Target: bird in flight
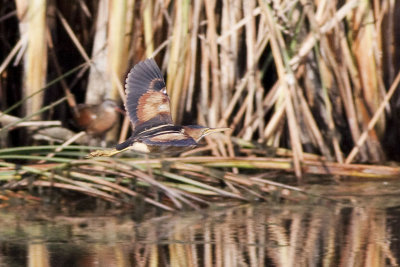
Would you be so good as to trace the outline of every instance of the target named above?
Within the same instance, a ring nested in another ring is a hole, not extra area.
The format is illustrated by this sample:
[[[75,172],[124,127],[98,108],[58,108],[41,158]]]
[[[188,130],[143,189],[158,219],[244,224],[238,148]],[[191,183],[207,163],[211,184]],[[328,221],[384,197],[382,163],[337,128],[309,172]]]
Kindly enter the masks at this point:
[[[230,128],[212,128],[196,125],[179,126],[174,124],[172,120],[170,108],[170,100],[167,94],[165,81],[158,66],[153,58],[149,58],[135,65],[131,70],[127,77],[125,86],[126,92],[126,99],[125,108],[133,127],[133,131],[132,136],[125,141],[119,144],[112,150],[98,150],[90,153],[87,158],[102,156],[111,156],[127,150],[132,150],[140,153],[157,154],[175,154],[196,147],[198,143],[203,137],[212,133],[230,130]]]

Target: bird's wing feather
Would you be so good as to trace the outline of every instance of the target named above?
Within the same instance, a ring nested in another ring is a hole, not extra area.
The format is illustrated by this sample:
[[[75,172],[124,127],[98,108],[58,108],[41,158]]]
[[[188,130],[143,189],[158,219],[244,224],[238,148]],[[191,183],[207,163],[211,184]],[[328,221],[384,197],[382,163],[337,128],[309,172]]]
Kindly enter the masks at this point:
[[[131,137],[129,138],[123,142],[119,144],[116,145],[116,150],[118,150],[119,151],[124,149],[132,145],[135,141],[133,137]]]
[[[125,104],[126,110],[134,127],[134,135],[146,129],[165,124],[172,124],[172,120],[170,110],[170,101],[166,91],[166,86],[161,72],[154,59],[150,58],[135,65],[130,72],[126,80],[126,89],[127,99]]]
[[[174,132],[175,133],[172,133],[157,135],[142,140],[140,141],[148,145],[159,146],[164,146],[183,147],[187,147],[196,146],[197,144],[195,140],[194,139],[183,134]]]

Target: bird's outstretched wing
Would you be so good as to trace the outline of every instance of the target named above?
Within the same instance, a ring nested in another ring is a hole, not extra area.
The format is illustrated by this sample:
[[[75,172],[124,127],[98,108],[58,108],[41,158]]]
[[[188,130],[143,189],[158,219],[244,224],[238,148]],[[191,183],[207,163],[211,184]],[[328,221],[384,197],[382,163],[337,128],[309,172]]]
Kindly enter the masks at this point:
[[[161,125],[172,124],[172,121],[170,109],[170,101],[166,91],[166,86],[160,70],[153,58],[149,58],[135,65],[131,70],[126,80],[126,86],[125,84],[127,98],[125,105],[126,110],[133,125],[134,131],[133,135],[136,135],[145,130]]]

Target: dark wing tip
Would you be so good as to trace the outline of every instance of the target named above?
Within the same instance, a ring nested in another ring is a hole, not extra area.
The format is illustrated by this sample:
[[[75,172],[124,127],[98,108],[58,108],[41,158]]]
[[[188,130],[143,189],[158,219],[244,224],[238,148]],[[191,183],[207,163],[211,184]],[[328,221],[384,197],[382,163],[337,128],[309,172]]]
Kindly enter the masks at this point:
[[[128,97],[127,102],[132,101],[132,99],[137,101],[140,96],[147,91],[151,89],[157,91],[159,91],[165,88],[165,83],[163,77],[159,68],[153,58],[149,58],[137,64],[132,68],[127,77],[125,86],[127,97]]]
[[[164,80],[160,70],[157,64],[153,58],[149,58],[136,64],[130,71],[126,80],[126,90],[129,91],[131,87],[136,85],[136,86],[140,85],[143,89],[147,89],[148,86],[150,82],[156,79],[161,79],[162,83]]]
[[[127,77],[125,86],[127,97],[125,106],[128,114],[131,120],[135,124],[138,119],[136,114],[139,100],[146,92],[150,90],[159,91],[165,89],[165,83],[161,72],[157,64],[153,58],[149,58],[145,60],[140,62],[133,67],[129,73]],[[164,94],[167,91],[163,91]]]

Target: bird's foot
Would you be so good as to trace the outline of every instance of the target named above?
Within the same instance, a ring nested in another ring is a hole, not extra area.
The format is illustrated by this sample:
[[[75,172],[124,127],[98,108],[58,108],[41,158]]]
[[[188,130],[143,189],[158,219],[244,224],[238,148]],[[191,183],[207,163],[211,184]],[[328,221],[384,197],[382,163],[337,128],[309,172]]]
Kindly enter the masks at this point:
[[[85,156],[86,159],[88,159],[96,157],[110,157],[120,152],[121,151],[115,150],[117,149],[114,149],[110,150],[97,150],[92,152]]]

